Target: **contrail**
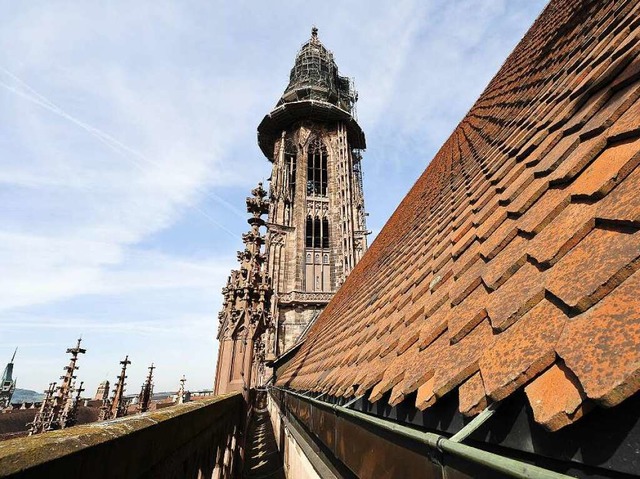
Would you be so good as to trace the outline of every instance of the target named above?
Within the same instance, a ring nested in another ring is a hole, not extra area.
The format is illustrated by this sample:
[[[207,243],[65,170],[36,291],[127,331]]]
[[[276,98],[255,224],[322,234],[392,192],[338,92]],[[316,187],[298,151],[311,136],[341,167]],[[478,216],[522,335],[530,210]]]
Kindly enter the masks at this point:
[[[143,165],[129,156],[122,153],[125,152],[157,168],[162,169],[160,164],[152,160],[138,151],[132,148],[105,132],[82,121],[66,112],[56,104],[38,92],[14,74],[0,66],[1,71],[28,90],[31,93],[26,93],[0,80],[0,85],[9,91],[63,118],[79,127],[95,137],[102,143],[129,161],[142,171],[146,171]],[[215,194],[207,191],[197,185],[194,187],[197,192],[203,194],[212,198],[239,217],[246,218],[239,210]],[[201,209],[197,207],[193,206],[197,211],[218,227],[222,229],[228,234],[237,239],[237,234],[235,234],[215,220]]]

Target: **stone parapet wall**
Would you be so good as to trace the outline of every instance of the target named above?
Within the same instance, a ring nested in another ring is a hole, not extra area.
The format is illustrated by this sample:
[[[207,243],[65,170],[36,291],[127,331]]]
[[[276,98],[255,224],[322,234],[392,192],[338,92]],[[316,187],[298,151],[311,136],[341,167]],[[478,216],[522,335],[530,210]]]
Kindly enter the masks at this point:
[[[283,463],[286,477],[301,479],[330,479],[335,477],[329,469],[318,460],[314,461],[316,466],[306,454],[313,455],[309,447],[305,447],[303,441],[300,441],[300,436],[293,431],[284,417],[277,403],[271,398],[269,398],[268,407],[270,418],[277,444]],[[316,467],[321,470],[319,472]]]
[[[17,437],[28,435],[28,429],[27,424],[32,422],[37,412],[37,409],[17,409],[4,411],[0,415],[0,441],[11,439]],[[97,421],[98,413],[100,408],[94,407],[79,406],[77,416],[77,424],[81,425]]]
[[[204,477],[230,477],[234,466],[235,437],[242,424],[243,405],[241,393],[234,393],[207,400],[179,405],[148,413],[104,422],[90,424],[7,441],[0,443],[0,477],[21,479],[50,477],[81,478],[127,478],[150,477],[156,478],[173,477],[189,478]]]

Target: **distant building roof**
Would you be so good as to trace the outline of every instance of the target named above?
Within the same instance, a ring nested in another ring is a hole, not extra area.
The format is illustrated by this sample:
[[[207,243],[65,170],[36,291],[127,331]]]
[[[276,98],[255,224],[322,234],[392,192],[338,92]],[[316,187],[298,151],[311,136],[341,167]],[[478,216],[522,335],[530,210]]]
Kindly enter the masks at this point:
[[[394,406],[409,397],[419,409],[428,408],[449,393],[458,390],[460,412],[470,415],[524,387],[536,421],[553,431],[579,419],[591,406],[613,407],[640,389],[640,169],[640,29],[638,1],[554,0],[549,4],[414,185],[362,259],[314,325],[300,349],[278,381],[278,385],[347,397],[365,394],[372,403],[384,399]]]

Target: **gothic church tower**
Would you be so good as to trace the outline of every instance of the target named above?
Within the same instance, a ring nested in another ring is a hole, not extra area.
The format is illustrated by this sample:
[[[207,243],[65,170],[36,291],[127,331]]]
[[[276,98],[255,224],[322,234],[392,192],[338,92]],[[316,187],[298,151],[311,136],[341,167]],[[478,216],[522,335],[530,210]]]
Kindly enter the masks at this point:
[[[270,188],[270,198],[267,228],[267,266],[274,293],[272,301],[272,329],[266,349],[268,358],[278,357],[294,345],[307,326],[312,323],[365,252],[367,244],[361,169],[361,152],[365,147],[365,136],[355,118],[357,95],[349,78],[340,76],[332,54],[318,40],[317,29],[313,28],[310,40],[304,44],[297,55],[288,86],[274,109],[263,119],[258,128],[259,147],[273,165]]]

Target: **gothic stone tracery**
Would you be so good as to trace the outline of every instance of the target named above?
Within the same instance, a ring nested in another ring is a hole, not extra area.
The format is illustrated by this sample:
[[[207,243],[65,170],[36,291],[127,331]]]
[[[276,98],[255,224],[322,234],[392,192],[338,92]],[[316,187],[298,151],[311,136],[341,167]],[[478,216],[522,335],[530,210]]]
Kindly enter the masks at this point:
[[[258,127],[259,144],[273,165],[271,179],[267,245],[268,271],[273,281],[274,297],[271,310],[276,328],[273,349],[277,357],[293,346],[310,322],[318,316],[367,249],[366,229],[361,169],[361,150],[365,148],[364,136],[353,115],[357,95],[350,80],[339,75],[333,56],[320,42],[314,29],[311,38],[298,53],[289,84],[277,106]]]
[[[320,42],[315,28],[310,40],[303,45],[296,58],[289,84],[274,110],[265,117],[258,128],[258,145],[272,164],[268,201],[261,185],[247,201],[252,231],[242,236],[247,248],[237,254],[241,269],[232,272],[223,291],[224,303],[219,315],[220,325],[218,336],[220,343],[215,392],[221,393],[248,388],[260,384],[265,364],[290,349],[324,308],[367,249],[367,239],[361,169],[361,151],[366,147],[364,135],[355,118],[356,93],[349,78],[340,76],[332,54]],[[262,237],[259,231],[260,226],[266,226],[268,232]],[[260,217],[268,213],[267,223]]]
[[[219,315],[220,321],[218,335],[220,346],[215,387],[216,393],[225,393],[233,391],[246,391],[260,383],[264,353],[264,341],[261,336],[268,334],[270,324],[269,315],[271,292],[270,281],[265,270],[266,257],[263,250],[265,235],[259,230],[266,225],[262,216],[268,212],[267,194],[260,183],[252,192],[252,196],[246,199],[248,211],[252,216],[247,220],[251,227],[250,232],[241,235],[246,248],[236,254],[241,268],[232,271],[223,290],[223,308]]]

